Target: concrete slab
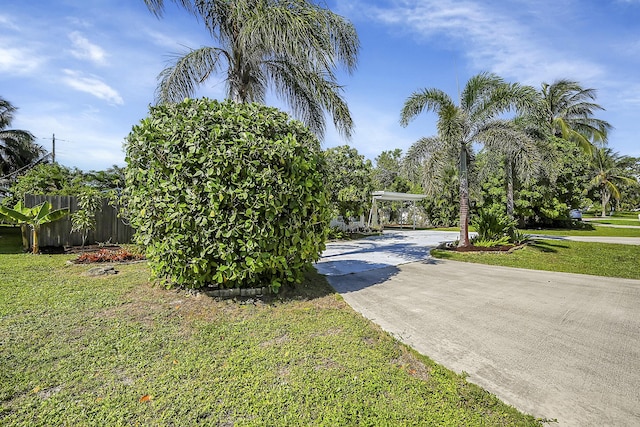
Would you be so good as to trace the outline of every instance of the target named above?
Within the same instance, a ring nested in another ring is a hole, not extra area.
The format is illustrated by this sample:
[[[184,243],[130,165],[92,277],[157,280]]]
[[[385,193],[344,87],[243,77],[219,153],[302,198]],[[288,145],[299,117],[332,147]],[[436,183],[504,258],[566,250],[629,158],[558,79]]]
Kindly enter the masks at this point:
[[[330,242],[316,266],[317,270],[322,274],[331,276],[348,274],[360,272],[424,260],[428,258],[430,249],[437,247],[441,243],[447,241],[455,241],[460,235],[456,232],[413,230],[411,231],[385,231],[383,235],[370,237],[363,239],[351,241]]]
[[[640,281],[518,269],[437,260],[427,257],[417,262],[394,262],[413,258],[402,254],[402,241],[419,257],[433,243],[421,242],[418,234],[413,237],[396,236],[357,246],[335,248],[333,261],[334,273],[327,276],[329,282],[353,308],[417,350],[456,372],[467,372],[470,379],[510,404],[535,416],[558,420],[557,426],[631,426],[640,425],[640,289]],[[375,245],[385,254],[384,241],[392,245],[387,257],[375,252]],[[339,262],[358,266],[352,272]],[[337,275],[340,270],[350,274]]]

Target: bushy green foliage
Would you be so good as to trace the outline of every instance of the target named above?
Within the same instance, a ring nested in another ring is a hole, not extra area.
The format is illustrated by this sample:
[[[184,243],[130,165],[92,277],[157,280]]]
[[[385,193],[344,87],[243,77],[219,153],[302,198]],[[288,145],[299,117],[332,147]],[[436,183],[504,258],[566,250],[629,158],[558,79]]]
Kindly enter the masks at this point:
[[[124,173],[122,168],[114,166],[104,171],[94,171],[84,172],[76,168],[69,168],[56,163],[52,164],[39,164],[19,177],[9,190],[10,196],[3,201],[4,206],[10,206],[24,199],[24,194],[45,195],[66,195],[76,196],[88,191],[98,191],[109,197],[115,197],[124,185],[123,178]]]
[[[301,124],[276,109],[258,105],[188,99],[180,103],[152,107],[149,116],[135,126],[127,141],[126,196],[131,223],[137,230],[137,242],[144,246],[154,275],[170,285],[192,288],[200,288],[212,283],[226,288],[270,285],[276,291],[282,284],[299,282],[306,267],[318,258],[325,244],[329,218],[329,209],[323,183],[323,160],[317,139]]]
[[[338,227],[329,227],[327,238],[330,240],[339,240],[344,238],[344,234],[346,234]]]
[[[341,215],[347,224],[350,218],[359,216],[368,209],[372,190],[372,166],[370,161],[365,159],[355,148],[345,145],[327,149],[324,153],[326,164],[326,177],[325,184],[329,195],[329,199],[335,215]]]
[[[552,142],[556,155],[553,164],[548,165],[549,171],[547,176],[543,176],[527,184],[523,184],[518,192],[515,203],[516,215],[524,219],[525,224],[559,225],[563,223],[571,223],[568,216],[571,209],[582,208],[586,204],[585,191],[589,186],[588,169],[588,157],[573,143],[555,137]]]
[[[499,238],[486,240],[478,238],[477,237],[472,239],[472,244],[477,247],[484,247],[488,248],[508,245],[511,243],[509,236],[503,236]]]
[[[31,169],[25,174],[19,177],[15,183],[10,189],[11,196],[4,202],[6,206],[17,203],[24,200],[24,194],[47,195],[45,194],[62,195],[71,195],[76,194],[82,186],[82,172],[76,169],[72,169],[56,164],[40,164]]]
[[[507,215],[494,205],[492,209],[479,209],[477,213],[472,219],[472,224],[478,234],[472,241],[475,246],[488,247],[522,243],[528,239],[528,236],[517,230],[516,225],[517,221],[509,218]]]
[[[486,209],[484,210],[478,210],[477,214],[472,219],[472,224],[478,234],[478,237],[483,240],[491,240],[500,238],[509,232],[509,230],[515,226],[515,221],[511,220],[504,214],[495,209]]]

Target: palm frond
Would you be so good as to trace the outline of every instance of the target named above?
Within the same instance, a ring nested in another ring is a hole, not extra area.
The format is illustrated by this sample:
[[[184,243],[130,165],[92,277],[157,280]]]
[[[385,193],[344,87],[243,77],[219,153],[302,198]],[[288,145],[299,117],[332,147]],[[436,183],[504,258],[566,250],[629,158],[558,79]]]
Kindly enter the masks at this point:
[[[494,120],[480,129],[477,136],[477,140],[482,142],[487,150],[495,153],[504,157],[505,161],[509,162],[517,168],[518,175],[523,179],[527,181],[538,175],[542,163],[541,154],[535,140],[522,129],[518,128],[514,121],[498,120]]]
[[[437,112],[444,108],[455,108],[455,105],[453,101],[444,91],[437,89],[422,89],[424,90],[414,92],[406,101],[401,112],[401,117],[400,122],[402,126],[406,127],[414,118],[425,110]]]
[[[159,18],[163,16],[164,11],[165,7],[165,3],[164,0],[143,0],[150,12],[152,12],[155,16]],[[194,10],[192,0],[173,0],[173,2],[183,7],[188,11],[193,13]]]
[[[332,74],[335,67],[342,66],[349,74],[355,70],[360,45],[356,30],[352,23],[327,9],[305,1],[293,0],[271,2],[258,2],[257,11],[250,14],[244,22],[238,36],[238,42],[241,47],[260,45],[265,52],[271,52],[275,58],[287,58],[287,60],[300,63],[310,63],[313,67]]]
[[[220,63],[223,59],[228,61],[229,56],[224,50],[214,47],[203,47],[199,49],[192,50],[181,56],[176,56],[173,64],[166,68],[159,74],[158,78],[160,82],[156,91],[156,101],[158,104],[175,102],[179,102],[195,93],[197,87],[201,84],[209,77],[211,73],[215,72],[221,68],[222,64]]]
[[[430,195],[437,194],[442,188],[443,181],[450,177],[450,169],[457,170],[457,162],[459,157],[459,153],[444,141],[437,137],[426,137],[418,140],[410,147],[403,159],[401,166],[403,174],[411,180],[416,180],[421,177],[421,184],[426,194]]]
[[[485,72],[471,77],[466,84],[461,94],[460,104],[460,108],[468,112],[472,120],[476,117],[483,117],[487,115],[485,111],[490,107],[494,108],[491,101],[491,97],[499,87],[505,84],[504,80],[495,74]]]
[[[301,67],[297,64],[285,61],[269,61],[264,63],[269,81],[273,82],[277,94],[292,108],[294,115],[309,127],[321,140],[324,136],[325,124],[325,109],[332,115],[335,126],[342,136],[349,139],[353,128],[353,121],[346,103],[341,94],[342,88],[328,76],[307,67]]]
[[[13,106],[10,102],[0,98],[0,130],[6,128],[11,125],[13,120],[13,116],[17,108]]]
[[[161,102],[173,102],[194,94],[197,87],[212,74],[225,71],[228,97],[238,102],[264,102],[268,85],[274,85],[274,92],[291,106],[295,115],[311,127],[317,135],[322,136],[325,129],[325,112],[331,114],[338,131],[348,138],[353,130],[353,121],[342,95],[343,88],[337,83],[335,68],[341,66],[350,73],[355,69],[359,47],[359,40],[354,26],[349,21],[325,8],[304,0],[238,0],[231,2],[227,0],[174,0],[194,5],[192,10],[203,20],[213,39],[218,42],[217,46],[193,50],[182,56],[160,74],[156,98]],[[149,0],[151,7],[162,8],[162,0]]]
[[[596,112],[605,109],[595,102],[597,92],[593,89],[584,88],[577,82],[565,79],[555,81],[551,84],[543,83],[541,93],[545,105],[547,120],[553,133],[558,136],[578,142],[583,149],[587,148],[586,140],[601,145],[606,144],[607,136],[612,127],[608,122],[593,117]],[[579,135],[572,135],[573,131]]]

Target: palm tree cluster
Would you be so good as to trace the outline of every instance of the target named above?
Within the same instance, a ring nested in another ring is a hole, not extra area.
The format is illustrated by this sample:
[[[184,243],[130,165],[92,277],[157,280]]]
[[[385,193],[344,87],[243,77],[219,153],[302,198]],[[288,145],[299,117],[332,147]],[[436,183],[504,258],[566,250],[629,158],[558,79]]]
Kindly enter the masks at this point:
[[[495,74],[483,73],[473,77],[468,81],[460,95],[460,101],[457,105],[450,96],[441,90],[432,88],[415,92],[407,99],[401,113],[401,124],[405,126],[424,110],[436,112],[439,119],[437,124],[438,136],[422,138],[411,147],[407,155],[407,163],[415,165],[424,164],[430,169],[424,177],[442,176],[441,173],[456,156],[459,170],[460,224],[459,246],[469,246],[469,194],[468,167],[473,158],[474,144],[483,144],[491,150],[497,150],[514,157],[519,150],[513,147],[523,147],[532,143],[531,139],[526,133],[519,130],[514,123],[500,119],[501,114],[511,109],[533,116],[539,109],[535,90],[531,87],[508,83]]]
[[[637,185],[638,181],[633,177],[628,175],[628,171],[636,160],[628,156],[623,156],[607,148],[601,147],[594,151],[592,165],[592,176],[591,183],[593,187],[598,193],[601,199],[601,215],[606,217],[606,207],[610,202],[612,197],[616,200],[620,200],[621,194],[619,184]]]
[[[347,138],[351,136],[354,121],[342,96],[342,87],[337,83],[336,68],[341,65],[350,74],[356,67],[359,45],[359,40],[354,26],[344,18],[324,8],[305,0],[216,0],[202,1],[174,0],[203,21],[216,45],[189,50],[175,57],[171,64],[160,73],[156,96],[158,103],[178,102],[194,94],[197,88],[212,76],[221,76],[226,83],[227,97],[237,102],[264,102],[268,89],[272,89],[313,132],[322,137],[326,128],[325,111],[330,114],[338,131]],[[160,17],[164,8],[163,0],[144,0],[150,10]]]
[[[543,175],[553,176],[554,157],[561,155],[554,151],[553,140],[564,140],[576,145],[589,157],[600,172],[593,179],[593,184],[599,186],[602,194],[616,197],[617,193],[611,185],[613,181],[631,182],[620,177],[612,163],[617,159],[610,151],[603,148],[612,125],[593,116],[603,108],[595,102],[596,94],[594,89],[585,89],[578,82],[562,79],[551,84],[543,83],[540,91],[530,86],[508,83],[495,74],[483,73],[470,78],[461,93],[457,104],[449,95],[438,89],[430,88],[417,91],[408,97],[402,109],[400,122],[404,127],[426,109],[438,115],[437,135],[419,139],[408,151],[404,161],[408,174],[419,170],[424,180],[423,186],[427,192],[438,192],[452,164],[457,164],[460,202],[459,215],[460,233],[459,246],[469,246],[469,170],[474,164],[477,149],[494,160],[488,163],[503,165],[506,186],[506,214],[513,219],[514,212],[514,184],[516,180],[527,181]],[[512,112],[510,119],[504,119],[507,112]],[[602,196],[603,205],[609,201]]]

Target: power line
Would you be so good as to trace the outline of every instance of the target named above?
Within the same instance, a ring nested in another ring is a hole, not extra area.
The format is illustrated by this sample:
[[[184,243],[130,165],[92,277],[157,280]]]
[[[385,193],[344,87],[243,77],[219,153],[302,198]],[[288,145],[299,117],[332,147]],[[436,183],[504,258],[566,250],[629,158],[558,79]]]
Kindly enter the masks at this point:
[[[54,163],[56,162],[55,158],[56,146],[55,147],[56,140],[55,133],[53,133],[52,136],[52,138],[41,138],[39,139],[51,140],[52,142],[52,162]],[[58,139],[57,141],[62,142],[68,142],[70,141]]]
[[[18,174],[24,170],[31,168],[35,166],[46,159],[46,158],[50,156],[50,154],[46,154],[32,163],[25,166],[4,176],[0,176],[0,180],[5,179]]]

